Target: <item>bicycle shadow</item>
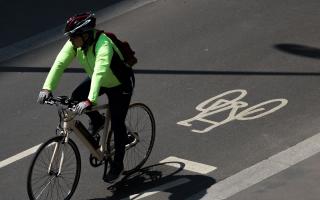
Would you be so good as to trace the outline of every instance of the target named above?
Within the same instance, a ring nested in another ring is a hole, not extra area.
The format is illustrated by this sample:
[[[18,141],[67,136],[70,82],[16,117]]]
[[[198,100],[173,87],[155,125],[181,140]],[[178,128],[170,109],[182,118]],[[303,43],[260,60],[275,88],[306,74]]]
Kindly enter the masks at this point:
[[[89,200],[132,200],[137,199],[159,195],[158,192],[161,192],[162,196],[164,191],[167,198],[171,200],[177,200],[186,199],[193,195],[197,194],[197,197],[194,199],[200,199],[206,192],[200,193],[212,185],[216,183],[216,180],[208,176],[196,174],[197,175],[178,175],[179,172],[186,172],[183,171],[185,164],[180,162],[167,162],[146,167],[133,174],[125,178],[120,182],[108,188],[112,190],[113,194],[109,196],[102,198],[95,198]],[[169,166],[166,164],[170,164],[181,165],[178,169],[174,167]]]
[[[278,50],[291,54],[300,56],[305,57],[316,59],[320,59],[320,49],[318,48],[304,45],[285,43],[281,43],[283,44],[278,44],[274,45],[274,49],[275,48]]]

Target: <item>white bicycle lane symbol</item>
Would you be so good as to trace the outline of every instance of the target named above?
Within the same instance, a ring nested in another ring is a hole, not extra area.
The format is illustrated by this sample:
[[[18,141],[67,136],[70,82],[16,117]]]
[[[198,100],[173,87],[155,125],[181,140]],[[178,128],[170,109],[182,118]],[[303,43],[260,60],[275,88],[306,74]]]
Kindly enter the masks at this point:
[[[237,120],[251,120],[263,117],[272,113],[287,105],[289,100],[285,99],[274,99],[263,102],[256,105],[248,108],[242,111],[237,114],[237,113],[240,108],[244,108],[248,106],[248,103],[241,101],[239,101],[247,95],[247,90],[237,89],[235,90],[231,90],[211,98],[203,102],[196,106],[196,110],[201,112],[197,115],[189,119],[177,122],[178,125],[186,126],[188,127],[192,126],[192,122],[198,121],[210,124],[210,126],[202,130],[191,129],[192,132],[201,133],[205,133],[217,127],[225,124],[232,121]],[[226,119],[219,122],[207,119],[210,116],[216,115],[223,112],[230,110],[229,116]],[[227,96],[232,94],[233,96],[238,93],[240,95],[232,100],[228,100]],[[267,109],[263,107],[268,105],[270,108]],[[277,106],[272,107],[275,103]]]

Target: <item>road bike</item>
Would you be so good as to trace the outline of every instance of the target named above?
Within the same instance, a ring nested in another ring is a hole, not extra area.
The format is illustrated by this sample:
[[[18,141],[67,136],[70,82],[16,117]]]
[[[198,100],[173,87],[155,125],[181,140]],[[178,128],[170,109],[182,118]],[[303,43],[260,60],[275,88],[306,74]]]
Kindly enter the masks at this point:
[[[27,179],[27,189],[29,198],[33,200],[64,199],[69,200],[74,193],[78,184],[81,172],[81,159],[78,147],[74,141],[70,138],[70,134],[74,133],[91,153],[89,159],[90,163],[94,168],[105,164],[104,175],[108,172],[111,163],[115,153],[114,146],[113,132],[110,126],[110,112],[108,104],[100,105],[93,107],[86,112],[97,111],[105,115],[105,124],[99,140],[90,134],[85,126],[79,119],[79,115],[75,111],[75,105],[78,103],[65,96],[59,96],[45,101],[45,104],[52,105],[56,105],[59,117],[59,124],[56,130],[57,135],[43,143],[36,152],[30,166]],[[150,155],[155,139],[155,122],[154,117],[150,109],[144,103],[135,103],[130,105],[128,111],[125,122],[128,136],[128,140],[125,147],[126,151],[124,162],[124,175],[129,175],[139,170],[147,160]]]

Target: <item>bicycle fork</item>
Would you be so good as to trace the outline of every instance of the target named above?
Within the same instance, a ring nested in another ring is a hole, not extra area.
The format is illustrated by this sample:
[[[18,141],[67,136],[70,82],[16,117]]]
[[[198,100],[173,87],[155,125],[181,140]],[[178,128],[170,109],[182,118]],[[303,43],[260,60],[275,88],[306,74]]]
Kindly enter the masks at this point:
[[[49,166],[48,169],[48,174],[53,173],[55,172],[52,170],[54,166],[53,165],[57,163],[59,163],[57,171],[55,175],[58,176],[61,174],[61,171],[64,159],[64,150],[62,149],[63,145],[63,143],[67,143],[68,141],[69,133],[66,131],[63,132],[64,137],[62,141],[60,142],[56,142],[56,144],[51,144],[54,145],[55,145],[54,148],[52,156],[50,160]],[[58,160],[59,159],[61,160]]]
[[[57,142],[58,143],[54,144],[55,146],[53,152],[48,169],[48,174],[53,173],[53,170],[51,170],[55,168],[52,166],[56,164],[59,163],[57,171],[55,175],[58,176],[61,174],[61,170],[64,159],[64,152],[61,148],[61,143]],[[61,151],[61,156],[59,156],[60,154]],[[59,159],[60,157],[60,161]]]

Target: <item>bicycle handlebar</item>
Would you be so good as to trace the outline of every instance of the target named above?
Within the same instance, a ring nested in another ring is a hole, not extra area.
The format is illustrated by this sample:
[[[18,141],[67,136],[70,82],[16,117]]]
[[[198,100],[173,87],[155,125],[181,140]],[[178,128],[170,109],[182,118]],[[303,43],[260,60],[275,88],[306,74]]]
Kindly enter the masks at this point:
[[[80,102],[73,100],[70,98],[66,96],[59,96],[57,97],[51,97],[44,101],[44,104],[51,105],[62,105],[67,106],[70,110],[74,111],[74,107]],[[104,108],[108,107],[106,106],[108,105],[102,105],[98,106],[94,106],[86,109],[85,113],[90,112]]]
[[[44,104],[52,105],[56,104],[65,105],[63,106],[68,106],[70,108],[74,106],[80,102],[76,101],[75,101],[66,96],[57,96],[59,97],[54,98],[56,97],[51,97],[44,101]]]

